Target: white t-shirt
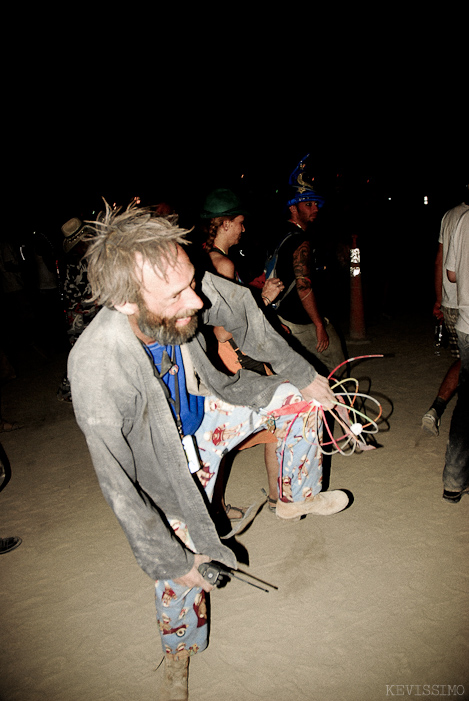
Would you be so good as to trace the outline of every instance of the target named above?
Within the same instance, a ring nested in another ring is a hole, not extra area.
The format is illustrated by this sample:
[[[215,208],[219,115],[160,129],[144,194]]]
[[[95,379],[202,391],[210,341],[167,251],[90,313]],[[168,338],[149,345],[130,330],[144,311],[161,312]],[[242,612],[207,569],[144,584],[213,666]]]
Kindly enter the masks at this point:
[[[438,242],[443,245],[443,263],[447,256],[451,237],[460,218],[463,213],[469,210],[469,205],[462,203],[447,211],[443,217],[441,223]],[[446,274],[446,269],[444,269],[442,283],[442,300],[441,305],[445,307],[454,309],[458,307],[457,296],[457,285],[448,280]]]
[[[459,314],[455,327],[458,331],[469,334],[469,208],[460,218],[452,235],[449,248],[444,267],[446,276],[446,270],[450,270],[456,273],[457,287],[457,298]]]

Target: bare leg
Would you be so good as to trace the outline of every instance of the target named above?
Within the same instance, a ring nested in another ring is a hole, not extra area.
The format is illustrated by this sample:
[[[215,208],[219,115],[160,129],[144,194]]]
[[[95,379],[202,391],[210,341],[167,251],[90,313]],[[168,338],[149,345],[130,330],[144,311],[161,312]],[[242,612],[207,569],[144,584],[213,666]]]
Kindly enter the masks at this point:
[[[438,391],[438,397],[444,400],[446,403],[450,401],[457,389],[461,364],[460,359],[457,359],[447,372]]]
[[[223,457],[220,464],[217,480],[212,501],[216,504],[220,504],[223,513],[232,521],[242,521],[248,508],[246,507],[238,507],[226,504],[225,498],[225,494],[226,485],[231,468],[233,459],[236,453],[234,452],[227,456]]]
[[[272,442],[268,443],[265,443],[265,454],[264,456],[268,480],[269,492],[268,497],[272,500],[278,501],[278,490],[279,466],[276,452],[277,444]]]
[[[448,403],[457,391],[458,385],[461,362],[458,358],[449,368],[439,388],[437,396],[432,405],[423,417],[422,422],[422,427],[435,436],[439,436],[439,429],[442,415],[444,413]]]

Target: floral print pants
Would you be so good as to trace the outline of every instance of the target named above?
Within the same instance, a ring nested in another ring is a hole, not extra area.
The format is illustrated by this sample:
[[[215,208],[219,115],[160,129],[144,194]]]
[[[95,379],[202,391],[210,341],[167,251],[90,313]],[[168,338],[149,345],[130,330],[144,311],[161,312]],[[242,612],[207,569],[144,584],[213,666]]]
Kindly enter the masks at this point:
[[[204,420],[195,435],[201,459],[201,469],[196,473],[211,501],[221,459],[252,434],[267,427],[275,428],[279,466],[279,492],[281,500],[289,502],[301,501],[321,491],[322,471],[322,455],[316,442],[323,436],[316,435],[316,431],[322,432],[322,424],[316,421],[315,413],[296,415],[294,405],[302,400],[300,392],[287,381],[278,387],[269,405],[257,413],[249,407],[232,405],[212,396],[206,398]],[[188,588],[169,580],[156,581],[155,595],[158,625],[164,652],[179,656],[193,655],[205,649],[208,643],[206,593],[201,588]],[[169,524],[189,549],[195,551],[187,526],[180,521],[173,520]],[[288,406],[292,406],[292,413],[283,413]],[[276,415],[275,410],[282,410],[281,414]]]

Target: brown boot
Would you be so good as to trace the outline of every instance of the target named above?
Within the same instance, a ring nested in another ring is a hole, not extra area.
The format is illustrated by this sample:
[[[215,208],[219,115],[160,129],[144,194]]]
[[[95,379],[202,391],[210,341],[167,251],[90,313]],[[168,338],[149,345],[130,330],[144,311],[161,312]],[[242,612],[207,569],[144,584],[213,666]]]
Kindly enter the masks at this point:
[[[321,492],[315,496],[309,497],[301,502],[285,502],[278,500],[276,508],[276,514],[278,518],[286,520],[296,520],[303,515],[309,514],[322,515],[328,515],[336,513],[343,510],[347,506],[349,499],[345,492],[338,490],[334,490],[330,492]]]
[[[166,655],[164,662],[164,675],[162,684],[160,688],[159,701],[188,701],[188,675],[189,657],[182,659],[175,660],[171,655]]]

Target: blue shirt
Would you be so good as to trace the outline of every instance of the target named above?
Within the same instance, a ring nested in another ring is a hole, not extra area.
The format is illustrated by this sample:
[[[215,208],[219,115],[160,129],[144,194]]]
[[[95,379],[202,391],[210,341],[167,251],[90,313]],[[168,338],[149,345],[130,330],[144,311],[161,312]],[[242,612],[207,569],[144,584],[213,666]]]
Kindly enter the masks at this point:
[[[184,435],[193,435],[200,425],[204,415],[204,397],[190,394],[187,390],[185,374],[182,356],[180,346],[174,346],[175,352],[175,361],[177,368],[177,372],[167,372],[162,378],[169,390],[172,399],[176,401],[176,380],[179,386],[180,408],[180,416]],[[161,363],[164,349],[172,358],[173,345],[162,346],[156,342],[145,347],[151,356],[159,372],[161,372]],[[174,415],[176,418],[176,411],[174,406],[171,402],[171,407]]]

